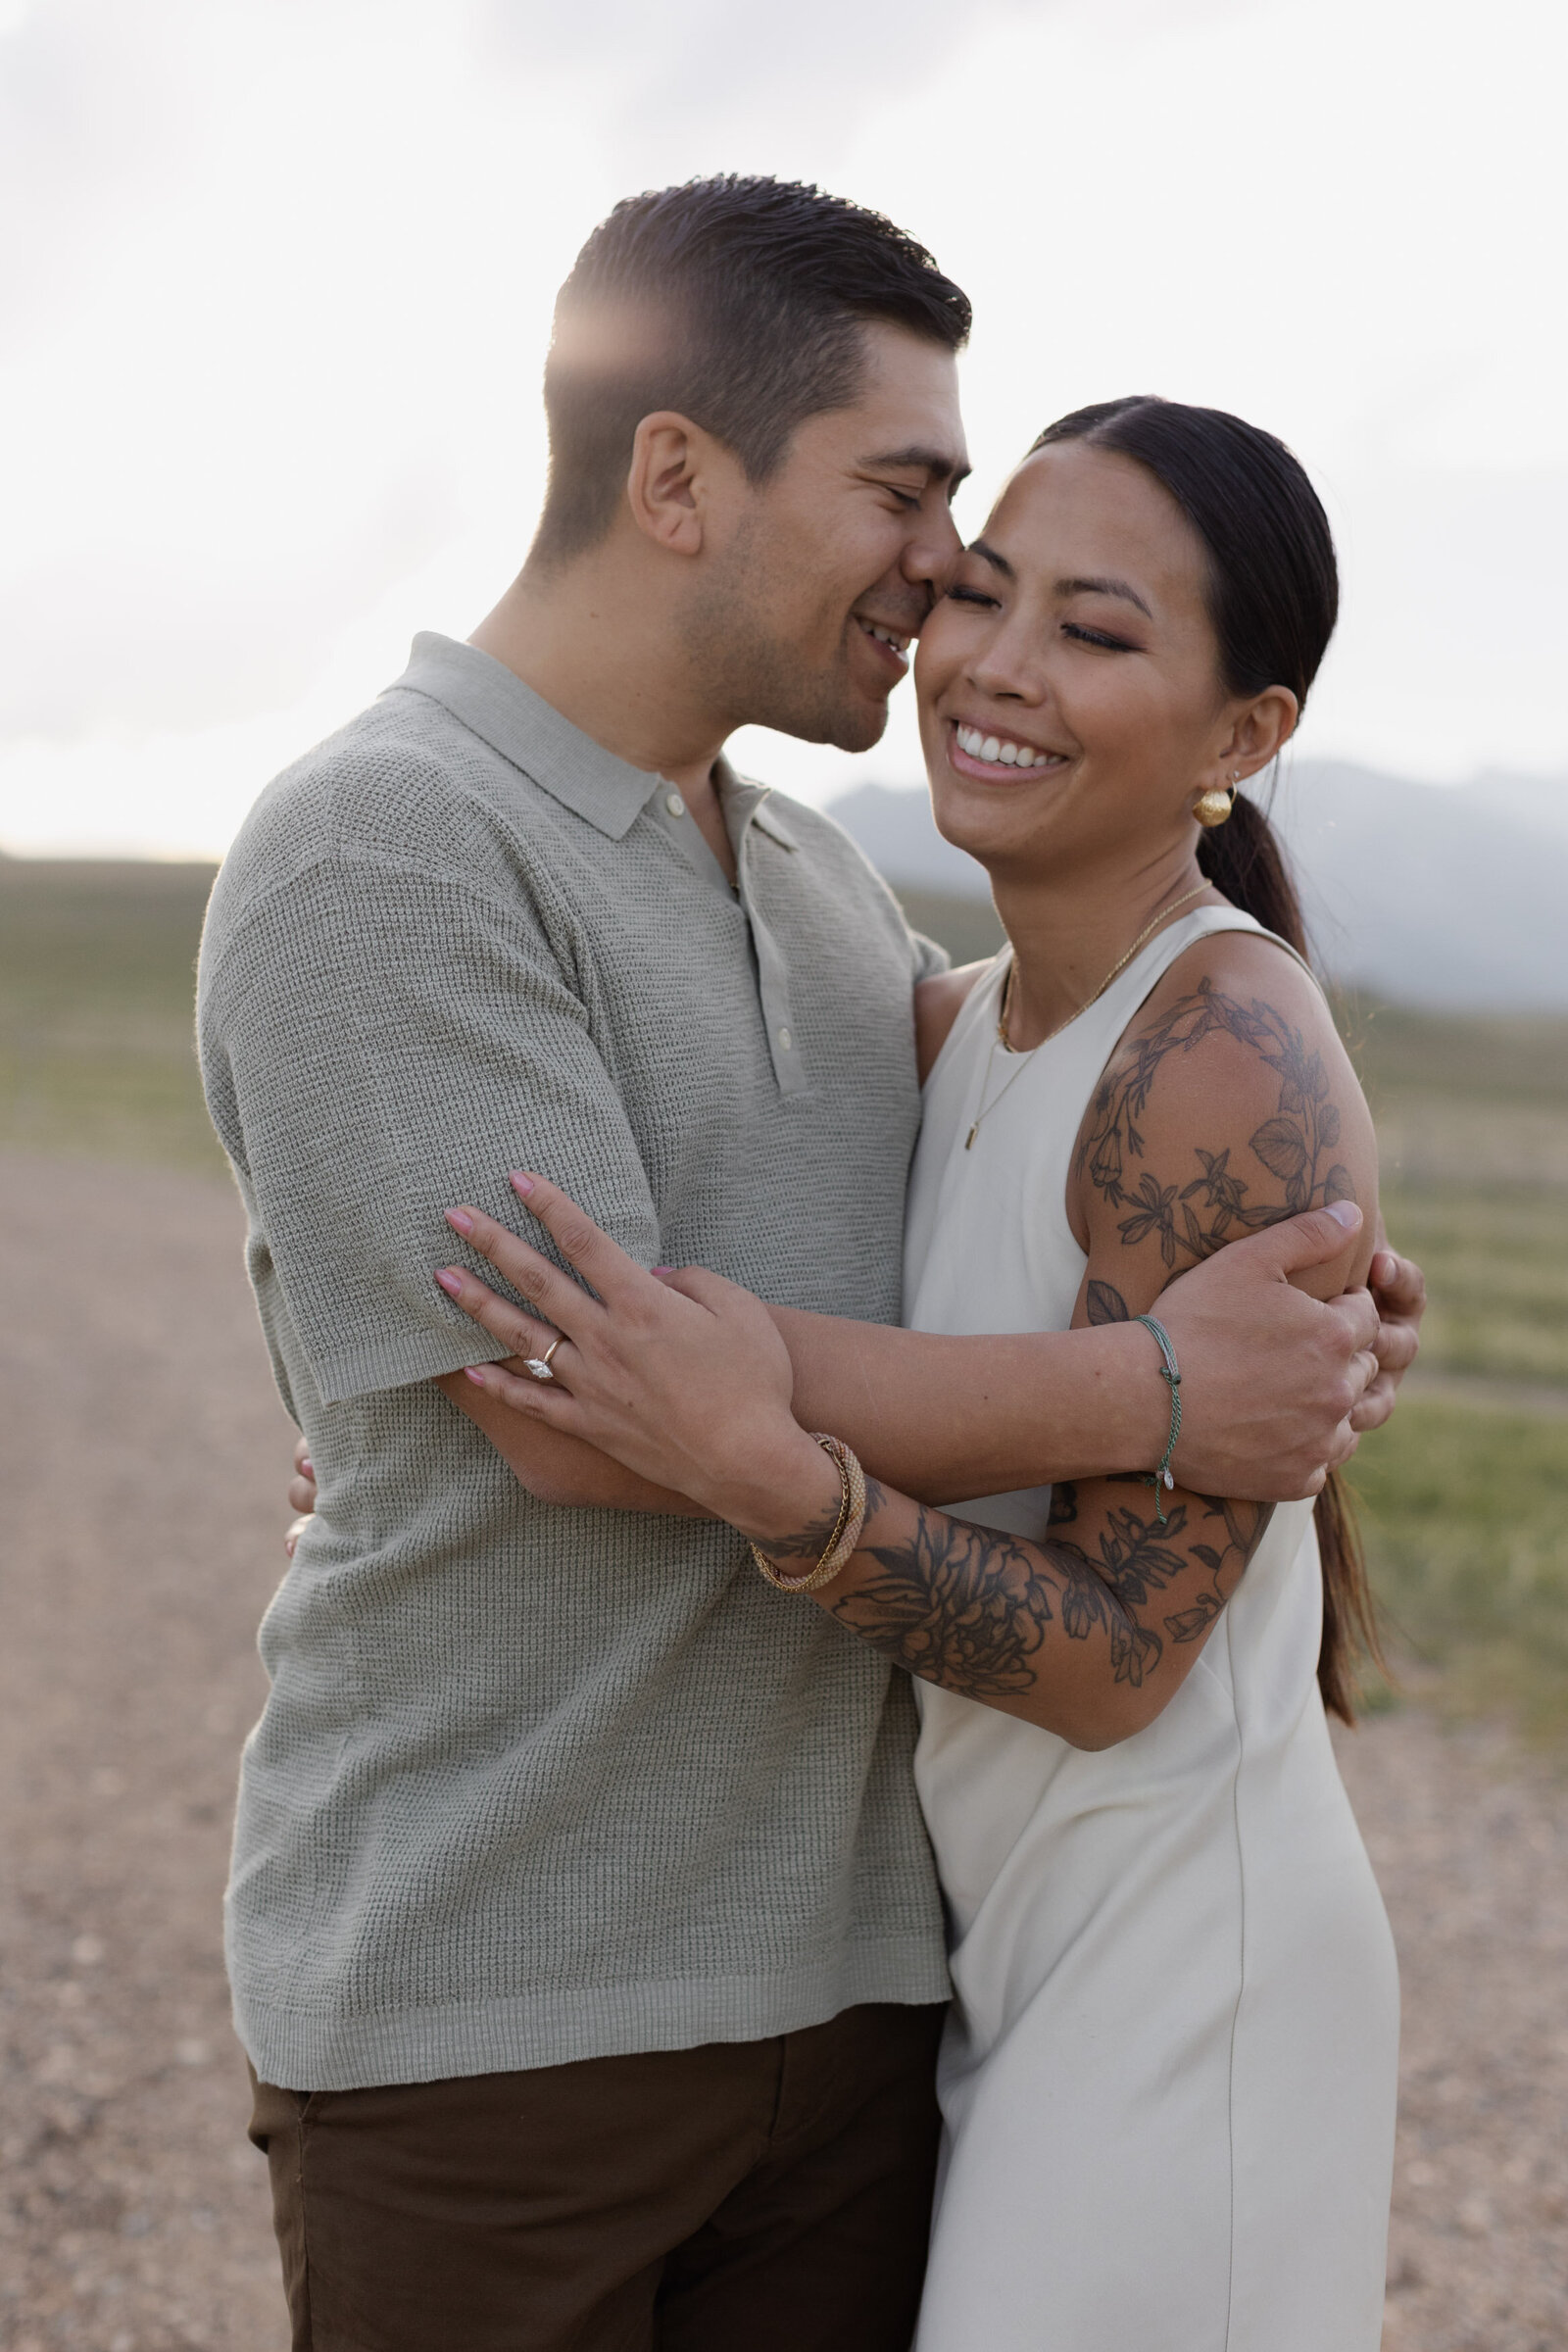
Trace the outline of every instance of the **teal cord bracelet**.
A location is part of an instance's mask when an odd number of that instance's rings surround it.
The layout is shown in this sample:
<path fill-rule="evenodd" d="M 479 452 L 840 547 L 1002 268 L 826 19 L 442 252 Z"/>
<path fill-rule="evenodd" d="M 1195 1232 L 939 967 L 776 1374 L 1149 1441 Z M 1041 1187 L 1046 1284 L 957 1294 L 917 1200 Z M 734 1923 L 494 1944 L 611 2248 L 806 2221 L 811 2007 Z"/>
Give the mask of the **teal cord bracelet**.
<path fill-rule="evenodd" d="M 1162 1355 L 1161 1376 L 1167 1383 L 1171 1401 L 1171 1421 L 1168 1441 L 1162 1460 L 1156 1471 L 1148 1475 L 1148 1483 L 1155 1490 L 1157 1523 L 1163 1528 L 1167 1525 L 1161 1491 L 1172 1491 L 1175 1484 L 1170 1465 L 1175 1446 L 1179 1439 L 1182 1420 L 1182 1407 L 1180 1391 L 1181 1375 L 1173 1346 L 1162 1324 L 1151 1315 L 1145 1314 L 1132 1318 L 1150 1330 L 1158 1344 Z"/>

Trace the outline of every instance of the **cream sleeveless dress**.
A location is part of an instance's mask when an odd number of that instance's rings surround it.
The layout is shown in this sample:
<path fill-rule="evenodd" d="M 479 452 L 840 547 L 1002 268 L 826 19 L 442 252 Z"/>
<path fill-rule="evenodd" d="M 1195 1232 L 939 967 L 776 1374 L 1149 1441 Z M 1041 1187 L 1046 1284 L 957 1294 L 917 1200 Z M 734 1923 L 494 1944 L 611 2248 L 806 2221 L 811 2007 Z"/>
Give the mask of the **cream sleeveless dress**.
<path fill-rule="evenodd" d="M 949 1905 L 956 1998 L 940 2067 L 945 2161 L 916 2352 L 1375 2352 L 1380 2342 L 1396 2097 L 1398 1988 L 1387 1918 L 1335 1764 L 1316 1683 L 1322 1591 L 1309 1504 L 1281 1506 L 1198 1663 L 1164 1713 L 1145 1731 L 1098 1754 L 923 1682 L 916 1779 Z M 907 1213 L 906 1320 L 913 1328 L 950 1333 L 1068 1328 L 1087 1261 L 1068 1226 L 1064 1199 L 1079 1121 L 1118 1039 L 1169 964 L 1203 935 L 1259 927 L 1235 909 L 1200 908 L 1160 933 L 1103 997 L 1022 1067 L 999 1052 L 975 1148 L 963 1146 L 980 1102 L 1006 955 L 972 990 L 929 1078 Z M 962 1504 L 959 1515 L 1035 1538 L 1045 1534 L 1049 1488 Z"/>

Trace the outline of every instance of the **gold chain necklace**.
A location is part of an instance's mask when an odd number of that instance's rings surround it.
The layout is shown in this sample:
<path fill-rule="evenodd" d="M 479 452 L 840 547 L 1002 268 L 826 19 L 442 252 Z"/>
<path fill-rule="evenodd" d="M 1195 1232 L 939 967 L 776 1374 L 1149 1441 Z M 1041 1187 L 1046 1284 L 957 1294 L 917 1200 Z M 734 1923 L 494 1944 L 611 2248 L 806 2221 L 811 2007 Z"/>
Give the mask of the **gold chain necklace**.
<path fill-rule="evenodd" d="M 1097 1004 L 1142 947 L 1170 915 L 1215 887 L 1207 880 L 1161 908 L 1135 940 L 1085 1004 L 1075 1008 L 1066 1018 L 1019 1056 L 1019 1064 L 993 1101 L 987 1102 L 998 1047 L 1007 1045 L 1007 1034 L 1016 970 L 1016 954 L 1009 963 L 981 1091 L 981 1106 L 968 1132 L 964 1149 L 971 1150 L 983 1119 L 997 1106 L 1045 1044 L 1058 1036 L 1080 1016 Z"/>

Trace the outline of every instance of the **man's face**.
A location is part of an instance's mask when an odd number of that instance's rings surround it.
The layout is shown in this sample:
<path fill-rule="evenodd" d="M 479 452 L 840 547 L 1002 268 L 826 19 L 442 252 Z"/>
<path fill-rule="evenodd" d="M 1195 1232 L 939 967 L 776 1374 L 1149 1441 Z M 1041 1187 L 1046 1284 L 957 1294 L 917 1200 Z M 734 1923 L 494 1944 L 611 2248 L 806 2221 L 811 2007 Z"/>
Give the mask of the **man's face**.
<path fill-rule="evenodd" d="M 907 671 L 909 647 L 959 551 L 949 501 L 968 469 L 954 357 L 940 346 L 892 325 L 866 327 L 864 375 L 855 405 L 810 416 L 797 431 L 777 471 L 760 487 L 747 488 L 696 590 L 685 619 L 693 659 L 726 729 L 751 722 L 855 753 L 871 747 L 885 731 L 890 691 Z"/>

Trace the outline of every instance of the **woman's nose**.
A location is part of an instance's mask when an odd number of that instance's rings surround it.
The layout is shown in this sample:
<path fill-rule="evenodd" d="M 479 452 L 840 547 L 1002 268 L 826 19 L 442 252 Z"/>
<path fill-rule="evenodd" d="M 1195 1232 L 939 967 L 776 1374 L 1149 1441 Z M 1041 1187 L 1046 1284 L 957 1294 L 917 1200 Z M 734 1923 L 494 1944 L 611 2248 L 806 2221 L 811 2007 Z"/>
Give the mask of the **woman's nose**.
<path fill-rule="evenodd" d="M 1037 662 L 1029 658 L 1028 649 L 1012 644 L 1007 632 L 1001 632 L 978 652 L 967 667 L 970 680 L 979 692 L 1000 699 L 1017 700 L 1032 706 L 1044 701 L 1045 684 Z"/>

